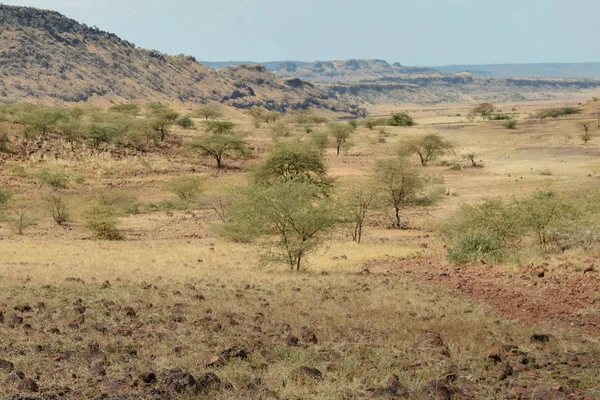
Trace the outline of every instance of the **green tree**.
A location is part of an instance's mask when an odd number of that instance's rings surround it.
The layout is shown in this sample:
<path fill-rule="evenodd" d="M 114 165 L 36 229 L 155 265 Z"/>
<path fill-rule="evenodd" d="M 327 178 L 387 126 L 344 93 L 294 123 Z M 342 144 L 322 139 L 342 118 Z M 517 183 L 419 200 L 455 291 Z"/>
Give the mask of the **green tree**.
<path fill-rule="evenodd" d="M 229 121 L 219 120 L 215 120 L 213 121 L 206 121 L 203 123 L 205 132 L 207 133 L 220 134 L 233 134 L 235 126 L 234 122 Z"/>
<path fill-rule="evenodd" d="M 159 136 L 161 141 L 164 141 L 169 132 L 169 127 L 175 124 L 176 119 L 181 115 L 169 107 L 163 104 L 159 103 L 150 103 L 148 106 L 148 115 L 150 119 L 151 123 L 151 127 L 157 132 Z"/>
<path fill-rule="evenodd" d="M 345 215 L 354 226 L 352 234 L 352 239 L 357 243 L 361 242 L 364 223 L 368 213 L 372 210 L 376 202 L 379 191 L 376 187 L 365 186 L 353 189 L 350 194 L 347 195 L 345 201 Z"/>
<path fill-rule="evenodd" d="M 495 106 L 491 103 L 487 102 L 485 102 L 478 104 L 472 111 L 473 114 L 476 114 L 481 116 L 483 121 L 487 118 L 489 119 L 492 114 L 495 110 Z"/>
<path fill-rule="evenodd" d="M 46 136 L 48 131 L 54 127 L 59 122 L 68 120 L 66 113 L 62 110 L 51 108 L 37 108 L 25 113 L 22 118 L 24 126 L 24 131 L 25 137 L 28 138 L 36 134 L 41 134 L 42 136 Z"/>
<path fill-rule="evenodd" d="M 254 172 L 254 180 L 259 183 L 266 184 L 270 184 L 282 181 L 299 181 L 311 183 L 323 189 L 330 188 L 332 184 L 332 180 L 327 175 L 327 169 L 324 163 L 321 151 L 315 146 L 309 143 L 299 142 L 294 142 L 290 143 L 278 143 L 271 147 L 265 160 L 258 166 Z"/>
<path fill-rule="evenodd" d="M 271 185 L 255 185 L 237 190 L 227 215 L 233 221 L 225 225 L 225 230 L 237 235 L 242 232 L 246 238 L 253 239 L 257 238 L 262 241 L 261 251 L 265 259 L 286 264 L 292 270 L 299 271 L 304 264 L 305 258 L 325 242 L 327 235 L 339 220 L 338 208 L 331 198 L 320 196 L 320 188 L 308 182 L 294 181 L 280 181 Z"/>
<path fill-rule="evenodd" d="M 189 202 L 196 200 L 202 191 L 205 178 L 200 176 L 182 176 L 172 180 L 166 184 L 166 189 L 171 192 L 178 196 L 182 201 Z"/>
<path fill-rule="evenodd" d="M 418 196 L 422 191 L 425 185 L 425 181 L 417 171 L 411 167 L 406 159 L 399 157 L 383 159 L 376 160 L 374 167 L 375 180 L 381 185 L 382 195 L 382 201 L 386 204 L 393 207 L 395 212 L 395 220 L 394 227 L 401 228 L 400 210 L 413 204 L 418 200 Z"/>
<path fill-rule="evenodd" d="M 222 111 L 220 106 L 216 103 L 207 103 L 209 104 L 202 105 L 195 109 L 192 114 L 192 117 L 203 118 L 207 121 L 210 119 L 221 119 L 224 115 Z"/>
<path fill-rule="evenodd" d="M 347 124 L 337 123 L 330 123 L 328 126 L 328 130 L 330 134 L 334 139 L 336 144 L 336 154 L 339 155 L 341 147 L 346 143 L 355 129 L 351 125 Z"/>
<path fill-rule="evenodd" d="M 92 141 L 93 147 L 98 151 L 102 143 L 108 144 L 116 137 L 116 132 L 115 127 L 111 124 L 107 123 L 95 122 L 91 122 L 87 127 L 87 135 Z"/>
<path fill-rule="evenodd" d="M 261 124 L 265 119 L 265 115 L 269 112 L 267 110 L 262 107 L 258 106 L 254 106 L 244 112 L 251 117 L 253 121 L 254 127 L 259 128 Z"/>
<path fill-rule="evenodd" d="M 139 106 L 137 104 L 133 103 L 122 103 L 124 104 L 119 104 L 111 107 L 109 108 L 109 112 L 114 112 L 129 116 L 130 117 L 134 118 L 138 115 L 140 114 L 141 110 Z"/>
<path fill-rule="evenodd" d="M 185 129 L 191 129 L 195 127 L 195 125 L 193 121 L 190 117 L 186 116 L 179 116 L 175 122 L 177 125 Z"/>
<path fill-rule="evenodd" d="M 432 133 L 424 136 L 408 139 L 402 142 L 399 149 L 399 154 L 402 156 L 407 156 L 415 154 L 419 156 L 422 166 L 426 166 L 429 161 L 433 160 L 442 155 L 453 152 L 453 144 L 449 141 L 444 140 L 441 136 Z"/>
<path fill-rule="evenodd" d="M 200 151 L 201 156 L 214 158 L 219 169 L 223 168 L 223 158 L 230 157 L 246 156 L 250 153 L 247 142 L 241 138 L 237 136 L 229 134 L 206 134 L 191 142 L 189 146 L 191 149 Z"/>
<path fill-rule="evenodd" d="M 405 112 L 400 112 L 402 113 L 393 113 L 388 123 L 388 125 L 392 126 L 409 127 L 414 125 L 415 124 L 413 118 Z"/>

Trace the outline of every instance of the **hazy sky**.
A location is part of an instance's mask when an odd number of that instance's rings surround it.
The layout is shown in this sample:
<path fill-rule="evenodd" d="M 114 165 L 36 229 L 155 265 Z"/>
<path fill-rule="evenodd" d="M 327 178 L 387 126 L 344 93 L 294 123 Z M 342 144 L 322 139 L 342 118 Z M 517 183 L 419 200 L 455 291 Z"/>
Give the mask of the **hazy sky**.
<path fill-rule="evenodd" d="M 460 64 L 600 61 L 600 42 L 597 37 L 600 0 L 291 0 L 5 0 L 5 4 L 25 5 L 57 10 L 76 20 L 114 33 L 142 47 L 157 49 L 168 54 L 186 53 L 206 61 L 241 60 L 263 61 L 280 60 L 297 60 L 306 61 L 357 58 L 377 58 L 406 65 L 435 65 Z"/>

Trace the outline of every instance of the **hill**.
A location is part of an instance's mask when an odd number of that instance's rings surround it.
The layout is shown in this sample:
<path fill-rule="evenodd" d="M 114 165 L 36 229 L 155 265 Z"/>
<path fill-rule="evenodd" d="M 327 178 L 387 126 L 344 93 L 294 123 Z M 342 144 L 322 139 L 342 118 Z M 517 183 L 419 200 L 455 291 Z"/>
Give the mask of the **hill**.
<path fill-rule="evenodd" d="M 295 79 L 279 79 L 265 69 L 254 66 L 240 66 L 221 73 L 198 63 L 193 56 L 171 56 L 152 50 L 137 48 L 131 43 L 107 32 L 81 24 L 56 12 L 26 7 L 0 5 L 0 101 L 9 102 L 28 100 L 44 103 L 69 102 L 88 102 L 106 104 L 128 101 L 142 102 L 161 101 L 181 105 L 214 101 L 239 108 L 246 108 L 256 105 L 279 110 L 303 108 L 309 106 L 345 113 L 359 113 L 358 107 L 330 98 L 325 91 Z"/>
<path fill-rule="evenodd" d="M 468 71 L 472 74 L 491 77 L 514 77 L 547 78 L 551 77 L 600 79 L 600 63 L 596 62 L 588 63 L 543 63 L 521 64 L 503 64 L 481 65 L 454 65 L 438 67 L 432 67 L 437 71 L 451 74 L 463 71 Z"/>

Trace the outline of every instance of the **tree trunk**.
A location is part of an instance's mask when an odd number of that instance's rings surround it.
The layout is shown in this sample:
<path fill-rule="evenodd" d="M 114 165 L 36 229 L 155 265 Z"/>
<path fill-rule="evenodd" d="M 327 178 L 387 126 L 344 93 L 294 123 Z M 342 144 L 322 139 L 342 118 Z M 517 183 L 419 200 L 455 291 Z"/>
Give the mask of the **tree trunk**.
<path fill-rule="evenodd" d="M 395 210 L 396 226 L 399 230 L 400 228 L 400 220 L 399 211 L 400 211 L 399 207 L 396 207 Z"/>
<path fill-rule="evenodd" d="M 358 232 L 357 239 L 357 243 L 359 243 L 361 242 L 362 234 L 362 222 L 360 222 L 358 226 Z"/>
<path fill-rule="evenodd" d="M 296 266 L 296 271 L 300 271 L 301 262 L 302 256 L 301 252 L 298 256 Z"/>
<path fill-rule="evenodd" d="M 220 169 L 222 168 L 222 164 L 221 157 L 219 156 L 217 157 L 216 158 L 217 164 L 217 168 Z"/>
<path fill-rule="evenodd" d="M 337 156 L 339 156 L 340 152 L 340 147 L 342 146 L 338 144 L 337 147 Z"/>

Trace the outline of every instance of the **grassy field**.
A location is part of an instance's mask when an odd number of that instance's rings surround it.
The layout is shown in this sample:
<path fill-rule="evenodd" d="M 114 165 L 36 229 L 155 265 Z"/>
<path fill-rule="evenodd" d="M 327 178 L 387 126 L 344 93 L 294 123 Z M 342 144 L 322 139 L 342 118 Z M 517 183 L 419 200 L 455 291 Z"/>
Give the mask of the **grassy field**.
<path fill-rule="evenodd" d="M 35 215 L 36 223 L 19 236 L 0 223 L 0 361 L 0 390 L 0 398 L 15 399 L 139 399 L 202 398 L 231 399 L 350 399 L 373 398 L 458 399 L 600 399 L 600 342 L 596 331 L 543 320 L 532 321 L 503 313 L 468 295 L 459 295 L 435 282 L 394 272 L 394 261 L 433 258 L 439 261 L 429 267 L 438 276 L 450 265 L 442 259 L 444 243 L 436 234 L 436 224 L 460 206 L 488 196 L 519 197 L 546 186 L 559 191 L 598 186 L 600 133 L 593 125 L 590 143 L 582 142 L 579 121 L 595 118 L 593 113 L 547 121 L 528 119 L 533 104 L 499 105 L 516 116 L 518 129 L 506 130 L 500 121 L 467 121 L 468 105 L 455 105 L 452 110 L 411 109 L 417 125 L 411 128 L 385 127 L 385 141 L 379 129 L 358 128 L 340 157 L 329 147 L 324 158 L 339 187 L 349 191 L 370 181 L 374 159 L 395 154 L 398 143 L 405 137 L 434 131 L 455 144 L 455 152 L 421 169 L 426 173 L 443 177 L 444 199 L 432 207 L 405 210 L 409 230 L 391 230 L 391 210 L 378 211 L 368 218 L 362 244 L 352 243 L 349 229 L 337 229 L 319 251 L 309 257 L 307 271 L 292 274 L 285 266 L 261 264 L 254 245 L 228 241 L 214 232 L 220 220 L 210 206 L 231 187 L 247 181 L 246 171 L 259 161 L 272 139 L 267 125 L 257 130 L 242 113 L 228 112 L 258 151 L 257 160 L 227 161 L 228 167 L 218 172 L 210 159 L 200 159 L 179 150 L 175 144 L 197 135 L 197 131 L 175 131 L 171 144 L 160 152 L 127 157 L 88 152 L 57 158 L 54 151 L 41 150 L 20 161 L 4 160 L 0 174 L 2 186 L 14 192 L 20 207 Z M 92 195 L 106 189 L 134 195 L 140 211 L 120 219 L 124 241 L 94 241 L 81 219 Z M 84 176 L 80 183 L 70 182 L 68 189 L 73 221 L 57 227 L 44 207 L 43 195 L 48 190 L 35 177 L 40 168 L 52 168 Z M 163 187 L 171 178 L 190 174 L 206 176 L 205 191 L 189 211 L 156 209 L 149 205 L 176 198 Z M 461 155 L 473 152 L 484 168 L 471 168 Z M 599 257 L 598 252 L 572 253 L 568 257 Z M 376 262 L 386 262 L 390 269 L 367 269 Z M 517 265 L 496 265 L 496 271 L 513 271 Z M 597 316 L 600 299 L 588 311 Z M 544 261 L 536 253 L 528 261 Z M 463 170 L 448 169 L 458 162 Z"/>

